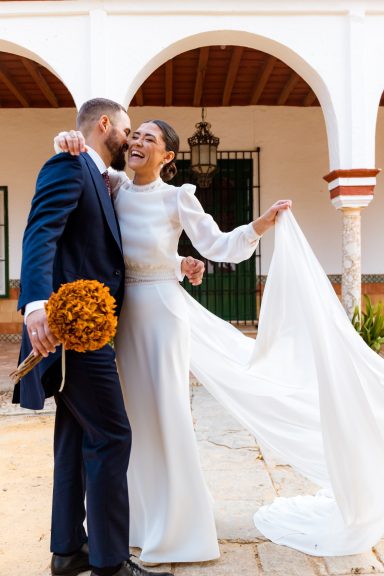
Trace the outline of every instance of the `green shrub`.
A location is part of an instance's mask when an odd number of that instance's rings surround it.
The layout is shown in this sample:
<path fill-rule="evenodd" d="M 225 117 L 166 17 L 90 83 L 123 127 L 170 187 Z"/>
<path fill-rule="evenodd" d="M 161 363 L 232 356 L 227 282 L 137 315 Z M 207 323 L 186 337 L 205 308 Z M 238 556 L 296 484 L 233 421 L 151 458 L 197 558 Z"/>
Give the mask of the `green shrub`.
<path fill-rule="evenodd" d="M 351 322 L 356 330 L 367 344 L 370 347 L 378 353 L 379 353 L 384 342 L 384 322 L 383 305 L 381 301 L 374 305 L 373 305 L 368 295 L 363 296 L 365 303 L 365 311 L 361 311 L 356 305 Z"/>

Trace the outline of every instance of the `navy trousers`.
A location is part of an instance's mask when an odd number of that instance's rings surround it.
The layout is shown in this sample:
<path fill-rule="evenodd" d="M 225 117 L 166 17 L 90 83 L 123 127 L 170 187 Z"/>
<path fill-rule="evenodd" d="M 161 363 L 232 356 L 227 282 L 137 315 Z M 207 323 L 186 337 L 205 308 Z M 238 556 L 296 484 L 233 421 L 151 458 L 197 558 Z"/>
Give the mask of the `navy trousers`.
<path fill-rule="evenodd" d="M 123 399 L 116 367 L 114 350 L 108 345 L 100 350 L 82 353 L 66 351 L 66 379 L 63 391 L 56 396 L 57 407 L 54 442 L 54 479 L 52 517 L 51 551 L 60 554 L 69 554 L 79 548 L 88 539 L 91 565 L 97 567 L 113 566 L 129 558 L 129 506 L 127 480 L 127 471 L 131 447 L 131 430 L 124 406 Z M 87 516 L 87 536 L 83 526 L 85 515 Z M 86 499 L 86 513 L 84 503 L 84 495 Z"/>

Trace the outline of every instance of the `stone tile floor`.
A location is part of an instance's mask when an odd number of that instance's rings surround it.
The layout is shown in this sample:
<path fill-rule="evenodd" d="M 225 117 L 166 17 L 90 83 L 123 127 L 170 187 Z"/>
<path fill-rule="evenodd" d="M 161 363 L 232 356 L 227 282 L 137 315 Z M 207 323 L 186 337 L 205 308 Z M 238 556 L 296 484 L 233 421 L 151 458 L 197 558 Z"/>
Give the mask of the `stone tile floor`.
<path fill-rule="evenodd" d="M 277 494 L 286 496 L 314 491 L 315 487 L 294 473 L 292 469 L 275 461 L 271 454 L 261 451 L 254 439 L 199 385 L 192 381 L 191 402 L 202 465 L 208 484 L 215 500 L 215 511 L 222 558 L 213 562 L 162 566 L 151 569 L 155 572 L 170 569 L 178 576 L 225 576 L 229 575 L 276 576 L 335 576 L 351 574 L 384 574 L 384 540 L 371 551 L 361 555 L 333 558 L 314 558 L 265 540 L 253 525 L 252 516 L 259 505 L 271 501 Z M 55 404 L 49 402 L 44 411 L 33 413 L 10 405 L 9 381 L 6 376 L 16 362 L 18 346 L 0 344 L 0 575 L 49 576 L 49 507 L 52 467 L 51 447 Z"/>
<path fill-rule="evenodd" d="M 20 345 L 8 342 L 0 341 L 0 393 L 10 389 L 11 384 L 8 376 L 11 371 L 15 369 L 17 362 L 19 350 Z"/>

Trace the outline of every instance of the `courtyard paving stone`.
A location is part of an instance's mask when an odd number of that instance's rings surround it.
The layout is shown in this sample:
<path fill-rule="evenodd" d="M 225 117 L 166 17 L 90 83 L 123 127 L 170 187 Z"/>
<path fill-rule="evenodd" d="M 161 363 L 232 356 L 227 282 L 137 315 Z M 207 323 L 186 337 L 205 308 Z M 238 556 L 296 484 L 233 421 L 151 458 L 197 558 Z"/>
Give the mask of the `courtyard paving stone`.
<path fill-rule="evenodd" d="M 313 492 L 317 488 L 268 451 L 258 446 L 254 438 L 239 424 L 193 379 L 191 389 L 191 404 L 203 471 L 214 500 L 215 512 L 221 555 L 219 560 L 202 563 L 165 565 L 149 569 L 154 572 L 169 570 L 177 576 L 336 576 L 351 574 L 384 574 L 384 540 L 380 541 L 373 550 L 364 554 L 343 557 L 317 558 L 268 542 L 253 525 L 253 514 L 260 505 L 272 501 L 276 495 L 287 496 L 293 494 Z M 17 344 L 0 348 L 0 576 L 49 576 L 50 503 L 52 486 L 52 444 L 55 406 L 53 399 L 48 400 L 44 410 L 34 412 L 22 409 L 10 403 L 10 383 L 7 375 L 17 360 Z"/>

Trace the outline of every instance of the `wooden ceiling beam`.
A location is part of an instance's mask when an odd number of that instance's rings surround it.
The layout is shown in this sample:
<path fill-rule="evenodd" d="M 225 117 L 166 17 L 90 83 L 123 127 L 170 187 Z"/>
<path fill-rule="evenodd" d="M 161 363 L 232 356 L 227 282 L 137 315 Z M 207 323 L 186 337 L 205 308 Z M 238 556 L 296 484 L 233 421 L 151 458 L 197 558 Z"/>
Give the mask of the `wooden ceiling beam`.
<path fill-rule="evenodd" d="M 261 72 L 258 76 L 254 86 L 249 105 L 256 105 L 258 102 L 269 79 L 271 75 L 277 58 L 271 55 L 266 58 L 265 63 Z"/>
<path fill-rule="evenodd" d="M 172 106 L 173 102 L 173 60 L 168 60 L 165 65 L 165 106 Z"/>
<path fill-rule="evenodd" d="M 144 106 L 144 100 L 142 87 L 140 87 L 137 91 L 135 95 L 136 105 L 139 106 Z"/>
<path fill-rule="evenodd" d="M 244 48 L 240 46 L 235 46 L 232 52 L 231 58 L 228 70 L 226 77 L 225 87 L 224 88 L 222 102 L 222 106 L 229 106 L 231 98 L 233 88 L 238 72 Z"/>
<path fill-rule="evenodd" d="M 210 47 L 201 47 L 199 53 L 199 59 L 198 66 L 196 74 L 194 94 L 193 102 L 193 106 L 197 107 L 201 105 L 201 99 L 203 90 L 204 80 L 206 72 L 209 56 Z"/>
<path fill-rule="evenodd" d="M 0 81 L 2 81 L 17 99 L 23 107 L 27 108 L 31 105 L 28 100 L 11 79 L 8 74 L 6 70 L 1 65 L 0 70 Z"/>
<path fill-rule="evenodd" d="M 310 106 L 315 102 L 317 97 L 313 90 L 311 89 L 305 97 L 302 102 L 302 105 L 305 106 Z"/>
<path fill-rule="evenodd" d="M 279 96 L 277 100 L 277 105 L 284 105 L 288 99 L 292 91 L 300 79 L 300 77 L 296 72 L 292 71 Z"/>
<path fill-rule="evenodd" d="M 37 64 L 25 58 L 21 58 L 22 61 L 25 68 L 29 73 L 45 97 L 52 107 L 57 108 L 59 107 L 59 103 L 54 93 L 39 70 Z"/>

